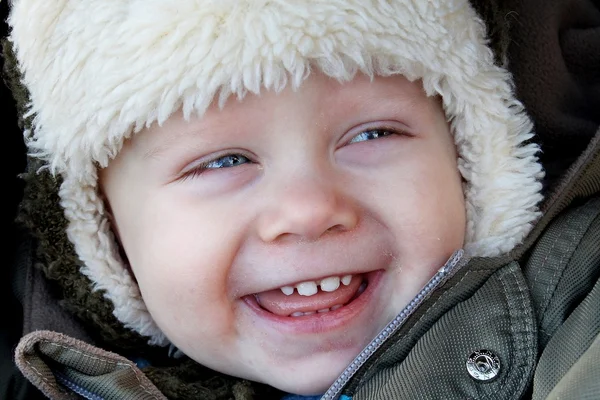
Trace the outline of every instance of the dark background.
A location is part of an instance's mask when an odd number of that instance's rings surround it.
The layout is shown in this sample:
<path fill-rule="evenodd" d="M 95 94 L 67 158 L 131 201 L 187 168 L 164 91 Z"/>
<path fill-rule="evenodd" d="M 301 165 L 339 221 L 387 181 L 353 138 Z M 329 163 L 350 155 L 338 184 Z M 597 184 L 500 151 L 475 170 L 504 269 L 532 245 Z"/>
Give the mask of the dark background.
<path fill-rule="evenodd" d="M 18 242 L 16 226 L 14 221 L 19 200 L 22 194 L 23 186 L 17 175 L 25 169 L 25 148 L 21 132 L 18 126 L 15 105 L 9 90 L 2 82 L 0 86 L 0 137 L 2 141 L 2 161 L 0 191 L 2 199 L 0 203 L 0 219 L 2 251 L 0 270 L 0 335 L 0 399 L 35 398 L 28 390 L 30 386 L 24 382 L 12 361 L 14 345 L 18 340 L 21 332 L 22 311 L 19 303 L 13 295 L 11 281 L 12 264 L 16 246 Z M 0 1 L 0 37 L 6 37 L 7 31 L 6 17 L 8 12 L 8 0 Z M 4 70 L 4 63 L 2 58 L 0 65 Z"/>

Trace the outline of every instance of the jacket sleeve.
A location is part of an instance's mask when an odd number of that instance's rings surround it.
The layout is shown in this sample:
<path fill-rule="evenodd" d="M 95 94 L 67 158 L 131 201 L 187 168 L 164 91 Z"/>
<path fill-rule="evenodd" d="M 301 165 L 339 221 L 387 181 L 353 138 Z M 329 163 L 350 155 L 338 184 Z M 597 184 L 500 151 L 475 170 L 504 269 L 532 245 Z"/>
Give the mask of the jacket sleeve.
<path fill-rule="evenodd" d="M 558 216 L 541 237 L 533 250 L 524 270 L 530 288 L 538 325 L 538 347 L 540 355 L 533 382 L 533 399 L 584 398 L 600 398 L 600 366 L 597 362 L 600 352 L 600 193 L 582 204 L 567 210 Z"/>
<path fill-rule="evenodd" d="M 600 363 L 597 362 L 600 360 L 600 333 L 591 345 L 551 391 L 547 398 L 550 399 L 590 399 L 597 398 L 600 391 Z"/>

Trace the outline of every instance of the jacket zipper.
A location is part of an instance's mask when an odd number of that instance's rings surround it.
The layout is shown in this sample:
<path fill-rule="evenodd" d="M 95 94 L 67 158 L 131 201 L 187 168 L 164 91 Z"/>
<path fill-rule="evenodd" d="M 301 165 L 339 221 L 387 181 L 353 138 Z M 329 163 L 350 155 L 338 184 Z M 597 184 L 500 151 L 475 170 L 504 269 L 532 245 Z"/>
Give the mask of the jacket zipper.
<path fill-rule="evenodd" d="M 456 270 L 464 254 L 464 250 L 457 250 L 449 259 L 438 271 L 405 308 L 368 344 L 342 373 L 320 399 L 322 400 L 337 400 L 343 388 L 362 366 L 404 323 L 407 319 L 422 302 L 436 289 L 451 277 Z"/>

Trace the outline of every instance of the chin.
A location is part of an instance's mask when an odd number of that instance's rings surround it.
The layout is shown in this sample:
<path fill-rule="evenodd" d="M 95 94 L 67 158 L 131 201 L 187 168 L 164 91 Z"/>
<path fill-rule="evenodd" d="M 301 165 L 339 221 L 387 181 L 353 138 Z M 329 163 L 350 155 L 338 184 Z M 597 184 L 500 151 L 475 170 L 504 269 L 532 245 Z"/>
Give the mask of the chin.
<path fill-rule="evenodd" d="M 331 386 L 338 376 L 338 374 L 333 374 L 330 372 L 331 368 L 325 368 L 316 373 L 310 372 L 298 371 L 290 374 L 285 380 L 285 378 L 281 379 L 276 382 L 266 382 L 267 384 L 285 392 L 300 395 L 307 396 L 322 395 Z"/>
<path fill-rule="evenodd" d="M 326 353 L 319 355 L 314 355 L 308 359 L 300 360 L 290 362 L 285 370 L 277 368 L 270 368 L 271 373 L 262 377 L 261 382 L 265 383 L 278 389 L 289 393 L 306 396 L 323 394 L 333 383 L 344 370 L 352 361 L 355 356 L 360 350 L 345 349 L 344 351 L 338 351 L 335 353 Z"/>

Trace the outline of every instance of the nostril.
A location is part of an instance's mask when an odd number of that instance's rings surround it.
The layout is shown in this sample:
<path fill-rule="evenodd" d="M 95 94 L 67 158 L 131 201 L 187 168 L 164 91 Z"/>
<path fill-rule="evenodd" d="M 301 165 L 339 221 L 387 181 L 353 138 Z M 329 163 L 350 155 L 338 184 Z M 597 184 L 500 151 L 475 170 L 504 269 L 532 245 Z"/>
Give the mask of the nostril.
<path fill-rule="evenodd" d="M 327 233 L 336 233 L 343 232 L 347 230 L 347 228 L 340 224 L 338 224 L 329 228 L 324 232 Z"/>

